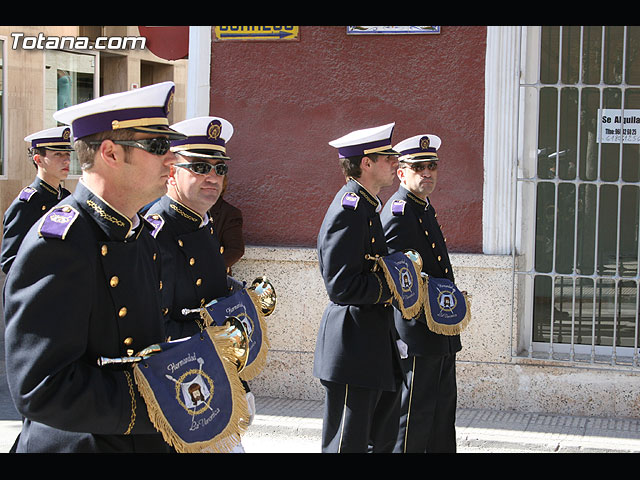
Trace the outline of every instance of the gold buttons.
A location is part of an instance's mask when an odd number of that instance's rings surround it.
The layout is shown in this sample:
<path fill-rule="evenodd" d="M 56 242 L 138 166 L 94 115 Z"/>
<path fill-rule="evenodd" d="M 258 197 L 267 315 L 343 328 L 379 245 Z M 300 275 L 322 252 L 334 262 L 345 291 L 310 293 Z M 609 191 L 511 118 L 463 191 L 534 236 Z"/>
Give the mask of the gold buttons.
<path fill-rule="evenodd" d="M 189 263 L 192 267 L 195 263 L 195 258 L 191 257 L 189 260 Z"/>
<path fill-rule="evenodd" d="M 432 243 L 432 248 L 435 248 L 436 244 L 434 243 Z"/>
<path fill-rule="evenodd" d="M 42 211 L 46 210 L 46 205 L 43 205 L 42 207 Z"/>
<path fill-rule="evenodd" d="M 107 245 L 102 245 L 101 248 L 101 254 L 102 256 L 106 256 L 108 252 L 108 248 Z"/>
<path fill-rule="evenodd" d="M 153 256 L 153 260 L 156 261 L 157 257 L 157 253 L 154 252 Z"/>
<path fill-rule="evenodd" d="M 133 343 L 133 338 L 131 337 L 126 337 L 123 342 L 125 346 L 131 346 Z"/>
<path fill-rule="evenodd" d="M 220 246 L 220 253 L 222 254 L 224 251 L 224 246 Z"/>
<path fill-rule="evenodd" d="M 119 283 L 119 278 L 116 276 L 112 276 L 109 283 L 111 287 L 116 287 Z"/>
<path fill-rule="evenodd" d="M 162 311 L 163 315 L 167 315 L 169 311 L 169 309 L 165 307 Z"/>
<path fill-rule="evenodd" d="M 200 278 L 198 278 L 195 283 L 196 283 L 196 286 L 201 286 L 202 282 L 202 279 Z"/>
<path fill-rule="evenodd" d="M 438 261 L 441 261 L 441 258 L 443 257 L 439 256 L 437 257 Z"/>
<path fill-rule="evenodd" d="M 375 237 L 372 237 L 371 239 L 371 243 L 375 243 Z"/>
<path fill-rule="evenodd" d="M 125 307 L 123 307 L 119 310 L 118 315 L 120 318 L 124 318 L 127 314 L 127 308 Z"/>
<path fill-rule="evenodd" d="M 448 273 L 448 268 L 445 268 L 444 272 L 447 273 Z"/>
<path fill-rule="evenodd" d="M 178 242 L 178 244 L 181 248 L 184 244 L 183 241 L 179 239 Z"/>
<path fill-rule="evenodd" d="M 159 290 L 162 290 L 163 286 L 163 284 L 161 280 L 159 283 Z"/>

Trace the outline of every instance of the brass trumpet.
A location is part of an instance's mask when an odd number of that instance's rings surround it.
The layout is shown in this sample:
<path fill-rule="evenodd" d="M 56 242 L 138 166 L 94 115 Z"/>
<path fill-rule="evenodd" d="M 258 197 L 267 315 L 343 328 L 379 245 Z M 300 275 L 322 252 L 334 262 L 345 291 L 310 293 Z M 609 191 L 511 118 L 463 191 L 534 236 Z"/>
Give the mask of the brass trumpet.
<path fill-rule="evenodd" d="M 235 316 L 226 317 L 225 324 L 221 327 L 214 327 L 216 330 L 214 337 L 222 339 L 227 339 L 231 341 L 231 347 L 233 358 L 231 359 L 240 373 L 245 367 L 248 361 L 249 351 L 249 337 L 246 329 L 243 323 Z"/>
<path fill-rule="evenodd" d="M 274 312 L 277 300 L 277 296 L 273 285 L 264 275 L 254 280 L 248 290 L 253 290 L 258 296 L 260 303 L 262 312 L 264 316 L 269 316 Z"/>

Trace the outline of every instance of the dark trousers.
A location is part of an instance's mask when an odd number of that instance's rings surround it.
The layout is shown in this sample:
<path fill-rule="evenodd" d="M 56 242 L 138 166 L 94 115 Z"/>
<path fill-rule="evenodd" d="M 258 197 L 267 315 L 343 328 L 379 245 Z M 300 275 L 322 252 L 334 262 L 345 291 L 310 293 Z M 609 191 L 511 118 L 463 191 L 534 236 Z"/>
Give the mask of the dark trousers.
<path fill-rule="evenodd" d="M 394 392 L 375 390 L 354 386 L 325 381 L 320 381 L 325 389 L 325 400 L 322 439 L 322 453 L 391 453 L 398 434 L 398 423 L 400 411 L 400 389 Z"/>
<path fill-rule="evenodd" d="M 456 412 L 457 390 L 455 368 L 455 354 L 442 356 L 410 356 L 402 361 L 406 376 L 406 382 L 403 386 L 401 412 L 398 436 L 393 453 L 456 453 L 455 416 Z"/>

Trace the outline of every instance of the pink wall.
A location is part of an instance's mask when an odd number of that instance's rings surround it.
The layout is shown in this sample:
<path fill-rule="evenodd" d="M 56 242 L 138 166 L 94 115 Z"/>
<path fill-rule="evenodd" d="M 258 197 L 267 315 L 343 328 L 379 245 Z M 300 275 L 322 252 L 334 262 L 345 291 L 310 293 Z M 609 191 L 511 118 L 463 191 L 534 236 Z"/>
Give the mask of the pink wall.
<path fill-rule="evenodd" d="M 483 133 L 484 129 L 484 73 L 486 26 L 443 26 L 438 35 L 346 35 L 346 26 L 301 26 L 298 42 L 212 42 L 211 114 L 224 117 L 234 125 L 235 132 L 226 149 L 231 158 L 227 200 L 242 209 L 245 220 L 245 238 L 248 245 L 300 246 L 315 247 L 317 233 L 328 204 L 344 182 L 338 166 L 336 150 L 326 143 L 353 130 L 396 122 L 393 144 L 416 134 L 433 133 L 441 136 L 439 183 L 431 197 L 452 252 L 482 252 Z M 397 189 L 397 180 L 394 186 L 380 192 L 384 201 Z"/>

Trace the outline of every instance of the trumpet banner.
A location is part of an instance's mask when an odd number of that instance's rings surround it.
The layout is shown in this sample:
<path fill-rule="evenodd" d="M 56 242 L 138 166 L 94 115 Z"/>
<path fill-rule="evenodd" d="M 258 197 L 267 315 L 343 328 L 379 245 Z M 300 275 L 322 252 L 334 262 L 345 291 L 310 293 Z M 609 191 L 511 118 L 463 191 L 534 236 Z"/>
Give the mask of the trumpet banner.
<path fill-rule="evenodd" d="M 467 326 L 471 319 L 470 301 L 466 294 L 462 293 L 453 282 L 445 278 L 441 278 L 427 277 L 427 280 L 422 284 L 425 291 L 425 297 L 424 310 L 428 328 L 435 333 L 446 335 L 456 335 L 461 333 Z"/>
<path fill-rule="evenodd" d="M 383 272 L 388 285 L 393 295 L 394 305 L 401 313 L 404 319 L 410 319 L 418 315 L 423 306 L 424 291 L 420 273 L 420 267 L 403 252 L 398 252 L 378 258 L 377 261 Z"/>
<path fill-rule="evenodd" d="M 270 345 L 267 334 L 267 323 L 261 310 L 258 295 L 252 290 L 242 289 L 227 297 L 221 298 L 203 307 L 202 314 L 203 318 L 207 324 L 224 325 L 226 318 L 232 316 L 237 317 L 245 327 L 249 338 L 248 346 L 249 352 L 246 365 L 239 375 L 245 381 L 251 380 L 261 372 L 266 364 L 268 350 Z"/>
<path fill-rule="evenodd" d="M 248 427 L 249 412 L 244 390 L 233 361 L 232 344 L 226 339 L 216 337 L 216 330 L 223 327 L 208 327 L 204 331 L 189 338 L 159 344 L 162 352 L 151 356 L 136 364 L 134 368 L 134 380 L 146 404 L 151 421 L 167 443 L 173 446 L 178 453 L 215 452 L 224 453 L 229 452 L 240 443 L 242 435 Z"/>

